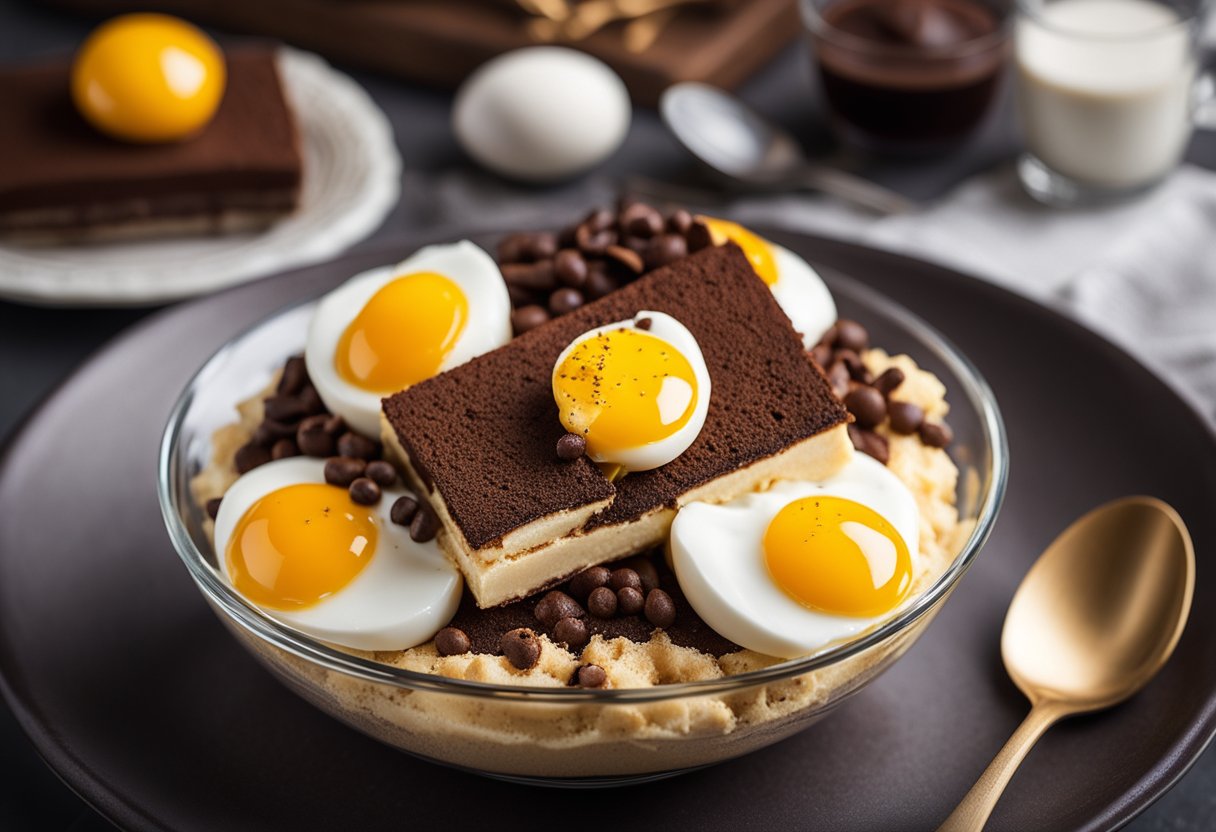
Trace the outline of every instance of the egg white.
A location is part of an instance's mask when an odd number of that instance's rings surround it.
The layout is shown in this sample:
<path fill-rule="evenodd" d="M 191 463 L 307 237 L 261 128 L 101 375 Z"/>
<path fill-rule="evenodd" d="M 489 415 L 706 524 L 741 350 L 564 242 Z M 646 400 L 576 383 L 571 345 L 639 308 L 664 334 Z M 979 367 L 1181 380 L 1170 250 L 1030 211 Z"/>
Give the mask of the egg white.
<path fill-rule="evenodd" d="M 593 461 L 622 465 L 627 471 L 642 471 L 659 467 L 673 460 L 685 451 L 698 436 L 703 426 L 708 410 L 711 392 L 710 376 L 698 343 L 690 331 L 674 317 L 661 312 L 640 311 L 630 320 L 617 322 L 590 330 L 580 335 L 563 350 L 555 363 L 554 375 L 568 356 L 579 344 L 596 337 L 601 333 L 636 327 L 636 322 L 647 318 L 652 321 L 647 333 L 668 343 L 689 362 L 697 386 L 695 408 L 684 426 L 671 435 L 661 440 L 631 448 L 615 450 L 609 455 L 588 454 Z"/>
<path fill-rule="evenodd" d="M 763 539 L 769 524 L 781 509 L 797 499 L 815 495 L 829 495 L 849 499 L 869 507 L 889 521 L 907 544 L 915 576 L 918 559 L 919 514 L 914 496 L 902 482 L 882 464 L 863 454 L 858 454 L 835 476 L 821 483 L 783 481 L 766 492 L 749 494 L 719 506 L 695 501 L 680 509 L 671 528 L 670 543 L 673 566 L 681 588 L 697 614 L 721 635 L 752 651 L 787 659 L 806 655 L 860 634 L 893 615 L 895 610 L 878 617 L 847 617 L 814 611 L 801 605 L 774 582 L 765 563 Z"/>
<path fill-rule="evenodd" d="M 377 268 L 355 276 L 321 299 L 310 323 L 305 355 L 308 372 L 322 400 L 330 411 L 342 416 L 351 427 L 369 437 L 378 437 L 382 394 L 365 390 L 342 379 L 335 366 L 335 356 L 340 339 L 349 325 L 378 290 L 395 278 L 424 271 L 441 274 L 458 285 L 467 299 L 468 313 L 465 327 L 439 368 L 443 372 L 506 343 L 512 336 L 510 299 L 497 264 L 487 253 L 470 241 L 465 240 L 456 243 L 424 247 L 397 265 Z M 402 349 L 409 349 L 408 342 L 403 340 Z"/>
<path fill-rule="evenodd" d="M 262 608 L 269 616 L 298 631 L 324 641 L 360 650 L 395 650 L 408 648 L 428 641 L 453 618 L 462 596 L 462 576 L 441 552 L 434 540 L 422 544 L 411 540 L 407 528 L 391 523 L 390 510 L 395 500 L 409 492 L 398 489 L 385 489 L 380 504 L 370 507 L 377 515 L 377 544 L 368 564 L 344 588 L 307 609 L 288 611 Z M 297 456 L 267 463 L 242 475 L 224 495 L 215 522 L 214 540 L 220 578 L 231 587 L 227 547 L 240 520 L 257 500 L 279 489 L 302 483 L 324 483 L 324 461 Z"/>
<path fill-rule="evenodd" d="M 837 320 L 837 310 L 830 291 L 820 276 L 804 259 L 784 247 L 766 240 L 773 254 L 777 272 L 777 280 L 770 288 L 776 300 L 791 321 L 795 330 L 801 334 L 805 348 L 810 349 Z"/>

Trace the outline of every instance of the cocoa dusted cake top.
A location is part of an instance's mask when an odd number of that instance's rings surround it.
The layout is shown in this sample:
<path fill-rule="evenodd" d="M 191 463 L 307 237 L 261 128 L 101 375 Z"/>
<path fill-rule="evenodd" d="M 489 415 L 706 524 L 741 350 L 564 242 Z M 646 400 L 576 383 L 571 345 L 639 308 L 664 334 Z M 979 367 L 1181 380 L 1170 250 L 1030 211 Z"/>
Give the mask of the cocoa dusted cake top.
<path fill-rule="evenodd" d="M 801 339 L 737 246 L 709 247 L 656 271 L 603 298 L 522 335 L 501 348 L 384 400 L 384 413 L 418 474 L 443 495 L 450 515 L 472 548 L 482 548 L 535 519 L 611 498 L 613 502 L 592 524 L 624 523 L 671 503 L 689 490 L 847 421 L 847 412 L 803 350 Z M 564 462 L 555 453 L 556 442 L 563 434 L 551 388 L 551 372 L 558 355 L 575 337 L 591 329 L 634 317 L 642 309 L 667 313 L 682 322 L 698 340 L 713 383 L 713 395 L 702 433 L 682 455 L 656 470 L 632 473 L 612 484 L 586 458 Z"/>
<path fill-rule="evenodd" d="M 253 46 L 234 50 L 227 56 L 228 86 L 214 119 L 196 137 L 164 144 L 128 144 L 98 133 L 74 108 L 69 92 L 69 64 L 6 70 L 0 76 L 0 156 L 7 162 L 0 166 L 0 211 L 16 211 L 107 203 L 115 200 L 215 194 L 217 201 L 232 191 L 291 190 L 299 187 L 302 163 L 295 124 L 279 82 L 274 48 Z"/>

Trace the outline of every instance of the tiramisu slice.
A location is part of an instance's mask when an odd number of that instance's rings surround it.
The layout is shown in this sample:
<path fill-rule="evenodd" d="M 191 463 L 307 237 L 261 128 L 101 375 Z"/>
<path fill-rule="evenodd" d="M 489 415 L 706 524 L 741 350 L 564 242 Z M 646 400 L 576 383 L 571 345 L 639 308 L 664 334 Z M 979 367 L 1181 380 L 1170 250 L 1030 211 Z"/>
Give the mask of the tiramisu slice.
<path fill-rule="evenodd" d="M 460 567 L 479 605 L 486 608 L 528 595 L 591 565 L 628 555 L 663 542 L 677 507 L 690 500 L 722 501 L 786 477 L 821 481 L 842 467 L 853 452 L 846 430 L 847 412 L 809 358 L 789 321 L 738 247 L 711 247 L 664 267 L 606 297 L 516 338 L 505 346 L 384 400 L 384 438 L 387 450 L 430 499 L 442 523 L 440 543 Z M 560 460 L 554 449 L 563 432 L 550 384 L 554 362 L 570 342 L 591 329 L 631 318 L 644 309 L 677 317 L 699 343 L 714 388 L 703 427 L 689 448 L 668 464 L 610 482 L 590 460 Z"/>
<path fill-rule="evenodd" d="M 159 144 L 129 144 L 100 133 L 75 110 L 69 92 L 68 63 L 6 71 L 0 74 L 0 189 L 0 236 L 22 242 L 53 243 L 123 239 L 170 234 L 224 232 L 261 229 L 295 209 L 301 182 L 302 161 L 294 118 L 281 86 L 273 48 L 248 47 L 230 52 L 227 59 L 228 86 L 215 117 L 201 132 L 184 140 Z"/>

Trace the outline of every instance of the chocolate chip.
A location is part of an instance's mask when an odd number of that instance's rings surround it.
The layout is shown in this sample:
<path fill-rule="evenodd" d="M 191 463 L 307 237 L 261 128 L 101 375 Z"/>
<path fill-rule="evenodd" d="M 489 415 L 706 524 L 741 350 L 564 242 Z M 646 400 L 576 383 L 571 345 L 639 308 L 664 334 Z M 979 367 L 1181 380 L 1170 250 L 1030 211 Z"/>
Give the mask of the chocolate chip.
<path fill-rule="evenodd" d="M 630 586 L 627 586 L 617 590 L 618 610 L 621 615 L 635 615 L 643 610 L 645 603 L 645 597 L 641 590 Z"/>
<path fill-rule="evenodd" d="M 586 448 L 586 441 L 582 435 L 571 433 L 567 433 L 558 439 L 556 446 L 556 453 L 559 458 L 566 461 L 571 461 L 579 458 L 584 455 Z"/>
<path fill-rule="evenodd" d="M 905 375 L 903 371 L 897 367 L 889 367 L 875 379 L 873 385 L 883 396 L 888 396 L 903 383 L 905 379 Z"/>
<path fill-rule="evenodd" d="M 887 404 L 881 393 L 873 387 L 858 385 L 848 392 L 844 397 L 843 402 L 848 410 L 854 415 L 857 424 L 864 428 L 874 428 L 886 418 Z"/>
<path fill-rule="evenodd" d="M 815 363 L 822 368 L 826 369 L 829 365 L 832 359 L 832 349 L 828 346 L 824 344 L 817 344 L 810 352 L 810 356 Z"/>
<path fill-rule="evenodd" d="M 653 318 L 645 317 L 635 320 L 634 324 L 636 328 L 646 331 L 649 331 L 653 325 Z"/>
<path fill-rule="evenodd" d="M 844 364 L 849 372 L 850 378 L 867 383 L 866 378 L 868 371 L 858 353 L 850 349 L 838 349 L 835 354 L 836 360 Z"/>
<path fill-rule="evenodd" d="M 586 261 L 576 249 L 563 249 L 556 254 L 554 261 L 554 268 L 557 279 L 564 285 L 574 288 L 581 288 L 586 281 L 588 274 L 588 266 Z"/>
<path fill-rule="evenodd" d="M 694 221 L 691 213 L 684 209 L 675 209 L 667 219 L 667 228 L 674 233 L 686 235 L 691 227 Z"/>
<path fill-rule="evenodd" d="M 205 507 L 205 511 L 210 518 L 214 520 L 218 514 L 221 503 L 221 498 L 218 497 L 207 500 Z"/>
<path fill-rule="evenodd" d="M 640 590 L 642 586 L 641 578 L 635 570 L 625 567 L 615 569 L 611 572 L 608 586 L 615 591 L 628 587 Z"/>
<path fill-rule="evenodd" d="M 357 458 L 370 461 L 380 457 L 380 447 L 378 442 L 356 433 L 349 431 L 340 436 L 337 441 L 336 448 L 339 456 Z"/>
<path fill-rule="evenodd" d="M 293 425 L 268 419 L 264 419 L 256 428 L 253 435 L 253 441 L 268 447 L 281 438 L 293 436 L 297 431 Z"/>
<path fill-rule="evenodd" d="M 839 319 L 836 324 L 837 333 L 834 345 L 840 349 L 846 349 L 858 352 L 864 351 L 869 346 L 869 338 L 868 333 L 864 326 L 855 321 L 848 319 Z"/>
<path fill-rule="evenodd" d="M 593 300 L 601 298 L 616 290 L 620 286 L 614 277 L 608 274 L 602 263 L 597 263 L 590 270 L 584 289 L 588 297 Z"/>
<path fill-rule="evenodd" d="M 650 238 L 663 231 L 664 223 L 661 214 L 653 207 L 645 203 L 637 202 L 625 207 L 620 213 L 618 221 L 621 228 L 629 234 L 637 237 Z"/>
<path fill-rule="evenodd" d="M 922 408 L 910 402 L 893 401 L 888 404 L 888 413 L 891 429 L 897 433 L 907 435 L 917 433 L 924 420 L 924 412 Z"/>
<path fill-rule="evenodd" d="M 461 629 L 449 626 L 442 629 L 437 633 L 434 640 L 437 651 L 441 656 L 463 655 L 471 650 L 471 642 L 469 636 Z"/>
<path fill-rule="evenodd" d="M 925 421 L 919 426 L 919 435 L 923 443 L 931 447 L 944 448 L 953 441 L 953 433 L 950 427 L 944 422 L 937 423 Z"/>
<path fill-rule="evenodd" d="M 544 307 L 534 304 L 529 304 L 516 309 L 512 313 L 512 325 L 516 334 L 521 334 L 542 325 L 550 320 L 550 314 Z"/>
<path fill-rule="evenodd" d="M 293 396 L 275 395 L 264 400 L 264 413 L 266 419 L 282 422 L 295 422 L 307 415 L 308 408 L 301 399 Z"/>
<path fill-rule="evenodd" d="M 313 457 L 324 458 L 333 455 L 336 449 L 334 436 L 327 428 L 327 424 L 331 417 L 323 414 L 308 417 L 301 422 L 296 433 L 296 444 L 302 452 Z"/>
<path fill-rule="evenodd" d="M 510 663 L 519 670 L 528 670 L 535 666 L 539 660 L 541 652 L 541 645 L 537 634 L 529 628 L 518 628 L 503 634 L 499 643 L 500 650 Z"/>
<path fill-rule="evenodd" d="M 352 481 L 349 487 L 349 493 L 353 502 L 360 505 L 374 505 L 379 502 L 382 494 L 381 487 L 369 477 L 360 477 Z"/>
<path fill-rule="evenodd" d="M 587 608 L 592 615 L 604 619 L 610 618 L 615 614 L 618 604 L 617 594 L 612 589 L 606 586 L 600 586 L 589 593 L 587 604 Z"/>
<path fill-rule="evenodd" d="M 523 263 L 505 264 L 500 267 L 503 279 L 507 284 L 530 290 L 548 291 L 557 285 L 554 263 L 550 261 L 541 261 L 533 263 Z"/>
<path fill-rule="evenodd" d="M 532 232 L 526 241 L 525 256 L 535 260 L 540 260 L 554 257 L 558 249 L 557 236 L 550 232 Z"/>
<path fill-rule="evenodd" d="M 570 592 L 577 598 L 587 599 L 591 592 L 597 588 L 606 586 L 610 578 L 610 572 L 607 568 L 600 566 L 593 566 L 575 575 L 571 580 L 569 586 Z"/>
<path fill-rule="evenodd" d="M 600 688 L 606 685 L 607 681 L 607 675 L 605 670 L 600 666 L 591 664 L 578 667 L 577 676 L 579 686 L 587 688 Z"/>
<path fill-rule="evenodd" d="M 684 235 L 687 242 L 687 248 L 689 252 L 695 252 L 711 246 L 713 242 L 712 236 L 707 225 L 700 221 L 695 220 Z"/>
<path fill-rule="evenodd" d="M 583 295 L 577 289 L 566 287 L 553 292 L 549 300 L 549 311 L 555 316 L 560 316 L 576 309 L 583 305 L 584 301 Z"/>
<path fill-rule="evenodd" d="M 507 291 L 510 302 L 513 307 L 519 307 L 528 305 L 537 302 L 537 292 L 507 283 Z"/>
<path fill-rule="evenodd" d="M 630 248 L 618 245 L 614 245 L 607 248 L 605 254 L 609 259 L 618 263 L 635 274 L 641 274 L 644 267 L 643 257 L 637 252 Z"/>
<path fill-rule="evenodd" d="M 324 467 L 324 477 L 327 483 L 342 487 L 348 487 L 357 479 L 363 476 L 366 469 L 366 462 L 361 459 L 344 456 L 337 456 L 326 459 Z"/>
<path fill-rule="evenodd" d="M 533 613 L 539 622 L 547 628 L 553 628 L 558 621 L 564 618 L 580 618 L 584 613 L 583 609 L 573 597 L 559 590 L 552 590 L 542 597 L 534 608 Z"/>
<path fill-rule="evenodd" d="M 607 208 L 599 208 L 590 212 L 584 220 L 582 224 L 587 226 L 591 231 L 601 231 L 611 228 L 615 221 L 615 216 L 613 212 Z"/>
<path fill-rule="evenodd" d="M 585 623 L 580 618 L 566 617 L 557 621 L 553 628 L 553 638 L 558 642 L 566 644 L 569 648 L 581 648 L 589 642 L 589 632 Z"/>
<path fill-rule="evenodd" d="M 241 446 L 235 453 L 234 460 L 238 473 L 243 474 L 271 460 L 271 454 L 266 448 L 253 442 Z"/>
<path fill-rule="evenodd" d="M 321 399 L 319 394 L 313 385 L 307 383 L 301 390 L 298 397 L 305 409 L 306 414 L 316 414 L 325 412 L 325 406 Z"/>
<path fill-rule="evenodd" d="M 657 569 L 648 557 L 635 557 L 623 561 L 621 565 L 633 569 L 638 575 L 641 581 L 641 589 L 644 594 L 659 586 L 659 578 Z"/>
<path fill-rule="evenodd" d="M 435 538 L 439 527 L 438 517 L 430 506 L 420 502 L 410 524 L 410 538 L 416 542 L 427 542 Z"/>
<path fill-rule="evenodd" d="M 389 463 L 383 460 L 375 460 L 368 463 L 365 472 L 367 477 L 380 486 L 386 488 L 393 486 L 397 480 L 397 473 L 395 468 Z"/>
<path fill-rule="evenodd" d="M 659 268 L 684 256 L 688 253 L 689 245 L 684 237 L 676 234 L 663 234 L 652 239 L 645 252 L 645 265 L 648 270 Z"/>
<path fill-rule="evenodd" d="M 617 234 L 609 230 L 593 231 L 588 225 L 581 225 L 576 232 L 576 243 L 580 251 L 588 255 L 603 255 L 608 247 L 617 243 Z"/>
<path fill-rule="evenodd" d="M 300 452 L 296 442 L 290 438 L 283 438 L 274 443 L 271 449 L 271 459 L 276 460 L 299 456 Z"/>
<path fill-rule="evenodd" d="M 671 596 L 663 590 L 655 588 L 649 591 L 645 598 L 644 613 L 647 620 L 656 627 L 665 628 L 671 626 L 676 617 L 676 609 L 675 604 Z"/>
<path fill-rule="evenodd" d="M 885 465 L 889 460 L 889 444 L 887 439 L 873 431 L 862 428 L 856 424 L 849 424 L 848 429 L 848 434 L 855 448 L 860 451 L 874 458 Z"/>
<path fill-rule="evenodd" d="M 844 362 L 839 360 L 833 362 L 826 371 L 827 379 L 834 393 L 838 398 L 842 398 L 847 394 L 849 386 L 850 376 L 848 369 Z"/>
<path fill-rule="evenodd" d="M 501 264 L 522 262 L 525 258 L 529 256 L 531 235 L 527 233 L 514 233 L 506 236 L 498 243 L 497 258 Z"/>
<path fill-rule="evenodd" d="M 413 496 L 405 495 L 398 498 L 393 504 L 390 509 L 390 519 L 395 524 L 403 526 L 409 526 L 415 515 L 418 509 L 419 503 Z"/>
<path fill-rule="evenodd" d="M 334 414 L 320 414 L 324 418 L 323 427 L 324 431 L 333 437 L 337 437 L 346 431 L 346 424 L 342 416 Z"/>
<path fill-rule="evenodd" d="M 288 359 L 284 367 L 276 391 L 280 396 L 292 396 L 298 393 L 308 381 L 307 369 L 303 357 L 296 356 Z"/>

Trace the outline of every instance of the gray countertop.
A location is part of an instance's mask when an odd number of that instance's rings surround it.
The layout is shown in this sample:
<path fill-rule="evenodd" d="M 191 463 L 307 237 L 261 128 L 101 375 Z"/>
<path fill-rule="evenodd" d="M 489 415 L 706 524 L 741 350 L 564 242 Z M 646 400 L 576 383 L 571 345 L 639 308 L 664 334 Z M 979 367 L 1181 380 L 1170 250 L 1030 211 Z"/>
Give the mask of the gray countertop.
<path fill-rule="evenodd" d="M 473 169 L 455 144 L 448 125 L 450 97 L 447 93 L 416 89 L 392 80 L 354 72 L 391 119 L 406 169 L 402 201 L 378 231 L 356 248 L 384 248 L 406 231 L 454 219 L 434 210 L 431 195 L 442 186 L 470 187 L 506 196 L 529 196 L 540 216 L 563 204 L 584 209 L 628 175 L 696 183 L 696 173 L 651 111 L 638 111 L 624 147 L 594 177 L 546 190 L 520 190 Z M 115 334 L 149 314 L 151 310 L 49 310 L 0 302 L 0 438 L 9 436 L 26 413 L 77 365 Z M 0 709 L 0 829 L 104 830 L 111 827 L 80 800 L 44 766 L 6 708 Z M 857 162 L 867 175 L 918 200 L 936 197 L 970 174 L 1010 160 L 1017 147 L 1007 95 L 971 145 L 945 159 L 916 162 Z M 794 130 L 813 153 L 831 151 L 802 45 L 787 50 L 741 90 L 750 104 Z M 7 0 L 0 0 L 0 65 L 70 51 L 91 27 L 91 22 Z M 1216 829 L 1216 751 L 1209 750 L 1175 788 L 1127 827 L 1138 832 L 1181 832 Z M 1188 155 L 1193 162 L 1216 169 L 1216 134 L 1197 135 Z"/>

